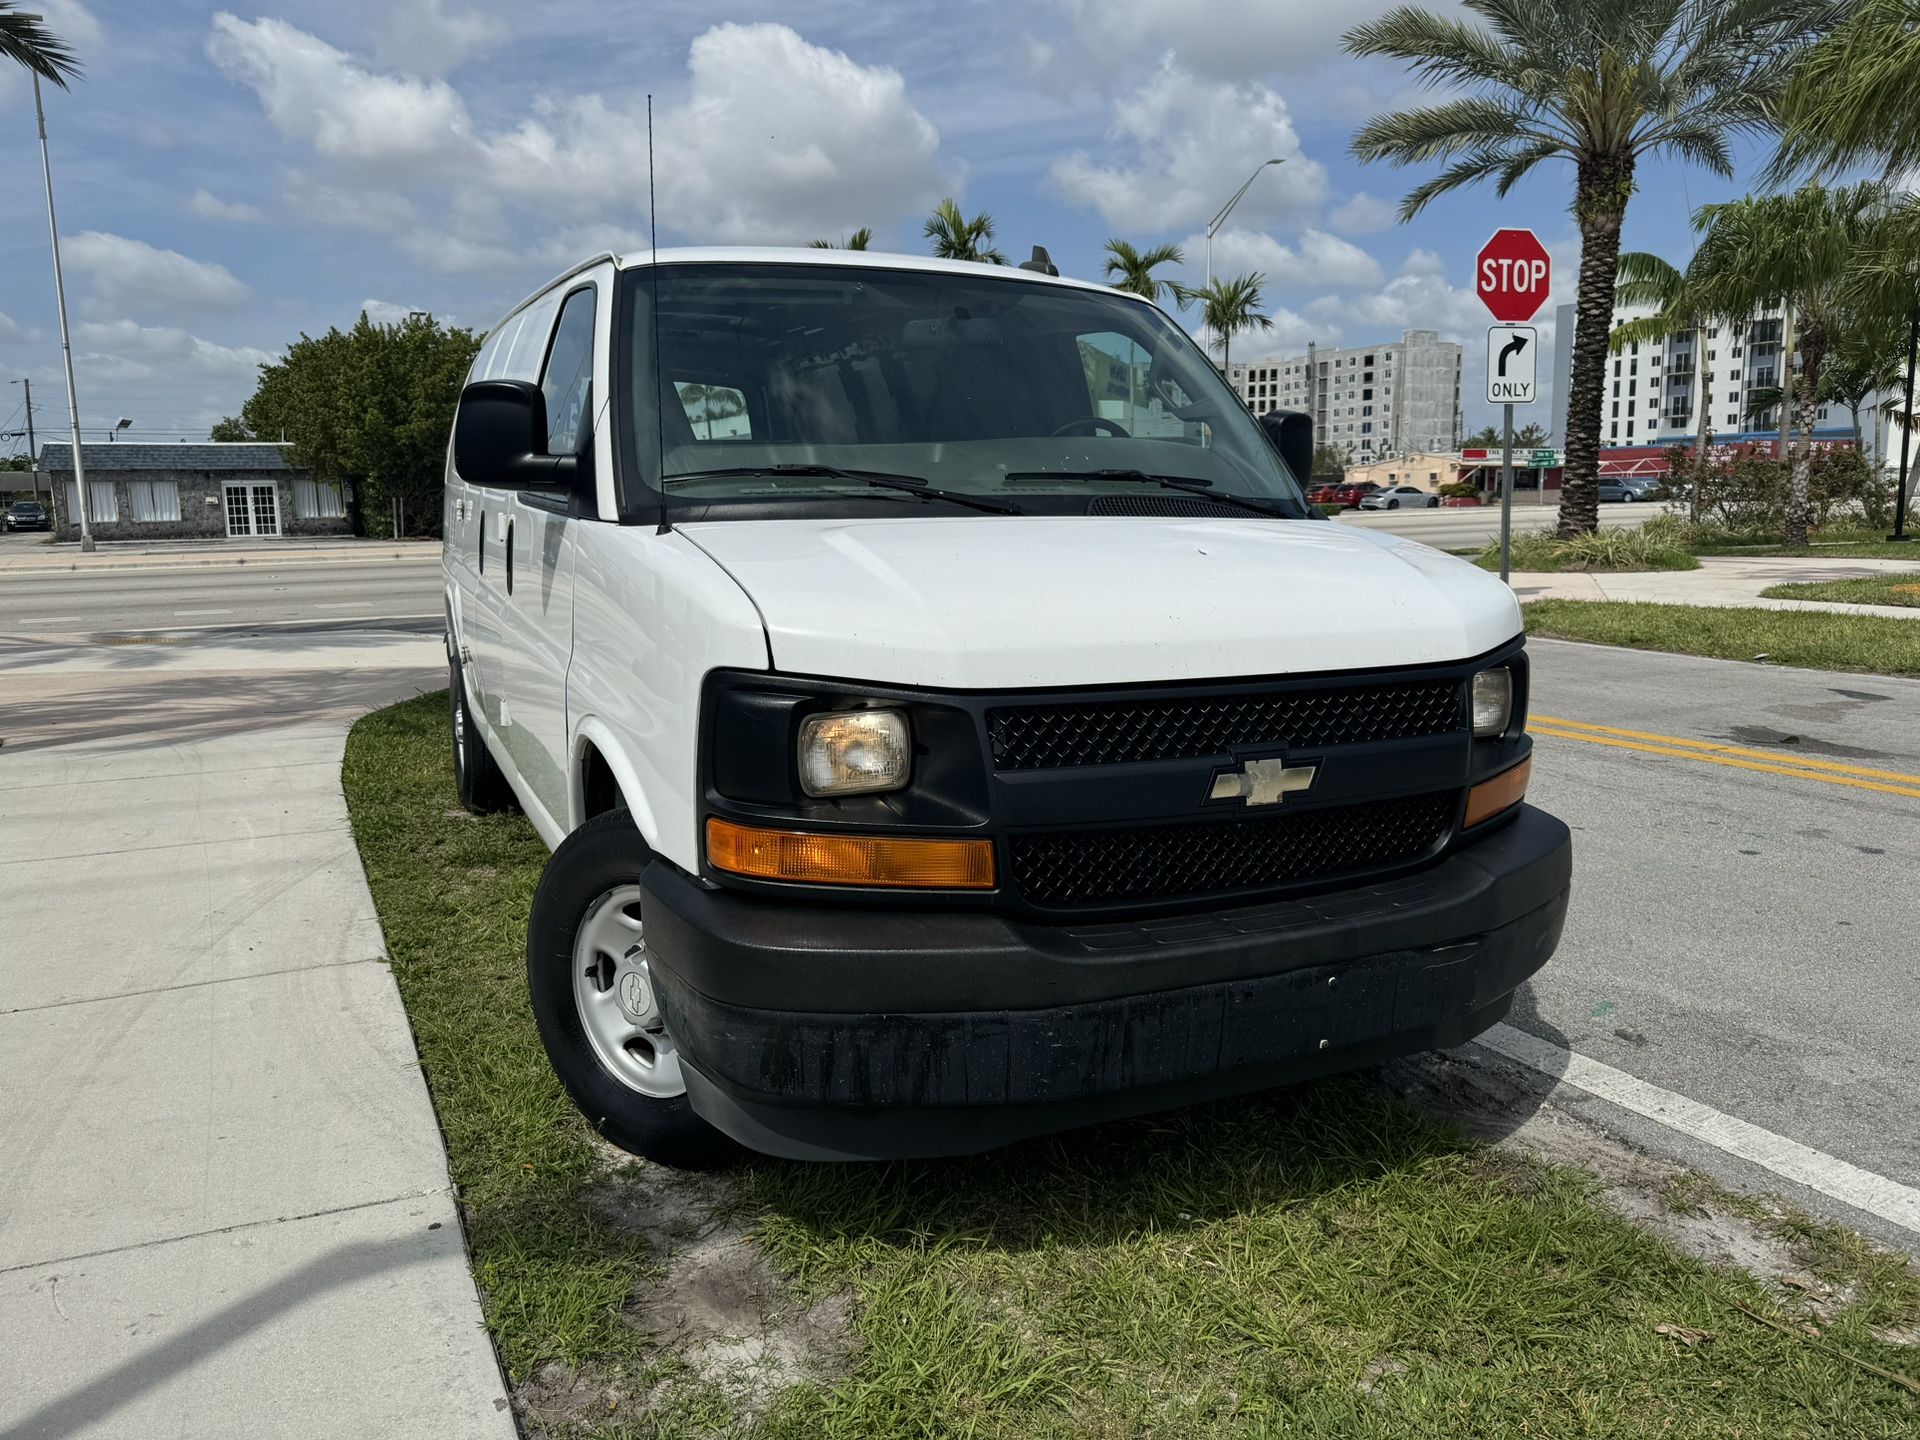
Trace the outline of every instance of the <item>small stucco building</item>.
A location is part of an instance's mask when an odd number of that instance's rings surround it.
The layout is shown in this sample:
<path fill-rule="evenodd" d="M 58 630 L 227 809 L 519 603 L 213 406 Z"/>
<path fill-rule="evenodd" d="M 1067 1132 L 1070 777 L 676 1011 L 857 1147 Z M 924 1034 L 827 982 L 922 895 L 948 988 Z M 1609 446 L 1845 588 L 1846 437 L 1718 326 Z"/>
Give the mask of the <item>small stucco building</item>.
<path fill-rule="evenodd" d="M 341 486 L 316 480 L 289 463 L 284 445 L 261 442 L 183 444 L 114 442 L 83 444 L 82 457 L 88 483 L 90 532 L 98 540 L 205 538 L 257 539 L 284 536 L 345 535 L 351 531 Z M 56 538 L 67 541 L 80 535 L 71 444 L 51 442 L 41 449 L 40 468 L 52 476 Z"/>

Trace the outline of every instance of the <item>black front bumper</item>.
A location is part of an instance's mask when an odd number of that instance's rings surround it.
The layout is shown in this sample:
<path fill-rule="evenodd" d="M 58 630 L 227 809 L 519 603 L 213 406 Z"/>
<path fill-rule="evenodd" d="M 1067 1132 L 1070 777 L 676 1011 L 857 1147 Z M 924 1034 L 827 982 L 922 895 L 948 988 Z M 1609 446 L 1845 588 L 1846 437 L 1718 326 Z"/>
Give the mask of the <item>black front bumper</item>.
<path fill-rule="evenodd" d="M 991 912 L 943 912 L 780 904 L 709 889 L 659 861 L 643 875 L 649 956 L 696 1112 L 750 1148 L 796 1158 L 867 1158 L 967 1154 L 1036 1134 L 1292 1082 L 1465 1041 L 1505 1015 L 1515 989 L 1550 957 L 1564 924 L 1571 873 L 1571 836 L 1559 820 L 1526 806 L 1496 832 L 1418 874 L 1301 899 L 1156 920 L 1040 926 Z"/>

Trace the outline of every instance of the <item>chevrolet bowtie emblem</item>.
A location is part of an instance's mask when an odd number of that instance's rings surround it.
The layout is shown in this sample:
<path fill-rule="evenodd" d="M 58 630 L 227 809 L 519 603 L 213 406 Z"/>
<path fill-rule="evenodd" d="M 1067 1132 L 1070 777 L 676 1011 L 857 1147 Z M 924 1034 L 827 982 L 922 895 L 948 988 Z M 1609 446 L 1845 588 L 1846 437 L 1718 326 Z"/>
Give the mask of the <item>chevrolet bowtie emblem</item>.
<path fill-rule="evenodd" d="M 1209 796 L 1211 800 L 1242 799 L 1247 806 L 1262 806 L 1280 803 L 1290 794 L 1307 792 L 1317 775 L 1317 765 L 1288 766 L 1283 758 L 1251 760 L 1238 770 L 1221 773 L 1214 777 Z"/>

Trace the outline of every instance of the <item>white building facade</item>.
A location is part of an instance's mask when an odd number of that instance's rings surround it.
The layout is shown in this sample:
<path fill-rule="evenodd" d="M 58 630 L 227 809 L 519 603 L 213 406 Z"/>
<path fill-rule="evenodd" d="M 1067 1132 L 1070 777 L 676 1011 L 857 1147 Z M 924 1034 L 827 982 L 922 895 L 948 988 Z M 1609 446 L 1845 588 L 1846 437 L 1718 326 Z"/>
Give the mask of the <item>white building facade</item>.
<path fill-rule="evenodd" d="M 1399 341 L 1341 349 L 1311 347 L 1306 355 L 1234 361 L 1227 369 L 1227 379 L 1257 416 L 1278 408 L 1312 414 L 1316 446 L 1330 446 L 1354 464 L 1390 455 L 1457 450 L 1460 432 L 1461 345 L 1442 341 L 1436 331 L 1408 330 Z"/>
<path fill-rule="evenodd" d="M 1778 305 L 1758 309 L 1745 322 L 1710 324 L 1698 331 L 1675 332 L 1661 341 L 1629 344 L 1607 357 L 1600 436 L 1602 446 L 1638 446 L 1687 441 L 1696 438 L 1703 405 L 1710 434 L 1723 439 L 1777 434 L 1781 416 L 1778 405 L 1756 407 L 1762 392 L 1779 390 L 1783 383 L 1783 313 Z M 1556 327 L 1560 353 L 1556 354 L 1553 435 L 1564 442 L 1575 307 L 1568 303 L 1557 308 Z M 1844 406 L 1833 416 L 1831 406 L 1821 406 L 1815 425 L 1822 429 L 1852 422 Z M 1649 307 L 1618 306 L 1614 326 L 1655 313 Z"/>

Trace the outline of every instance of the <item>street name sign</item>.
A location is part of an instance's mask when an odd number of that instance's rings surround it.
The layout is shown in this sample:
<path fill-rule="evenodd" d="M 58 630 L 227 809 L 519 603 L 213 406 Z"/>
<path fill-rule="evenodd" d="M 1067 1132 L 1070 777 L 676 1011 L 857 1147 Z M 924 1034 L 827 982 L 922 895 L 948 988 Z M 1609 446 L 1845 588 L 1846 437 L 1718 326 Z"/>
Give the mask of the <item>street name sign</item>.
<path fill-rule="evenodd" d="M 1538 350 L 1538 330 L 1532 325 L 1510 324 L 1490 326 L 1488 332 L 1486 399 L 1489 403 L 1508 405 L 1535 403 L 1537 398 Z"/>

